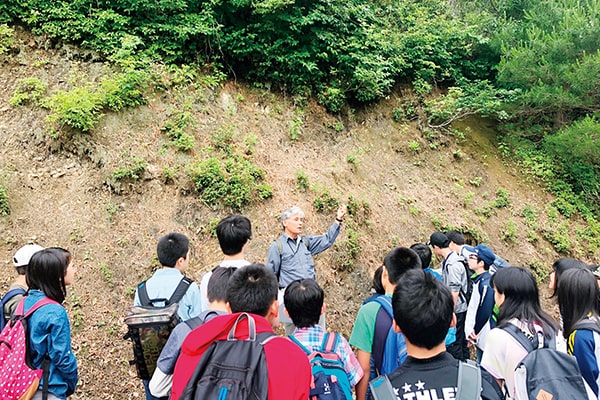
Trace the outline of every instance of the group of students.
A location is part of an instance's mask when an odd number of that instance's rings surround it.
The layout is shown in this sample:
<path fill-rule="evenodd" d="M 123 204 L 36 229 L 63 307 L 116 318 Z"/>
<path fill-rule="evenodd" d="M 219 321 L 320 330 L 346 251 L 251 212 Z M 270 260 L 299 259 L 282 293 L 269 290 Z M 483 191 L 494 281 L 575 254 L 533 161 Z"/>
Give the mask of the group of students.
<path fill-rule="evenodd" d="M 368 385 L 379 375 L 388 376 L 395 398 L 401 399 L 453 399 L 458 394 L 461 360 L 470 359 L 470 346 L 475 345 L 477 361 L 481 364 L 481 399 L 517 399 L 513 372 L 528 352 L 505 330 L 509 324 L 528 335 L 554 342 L 575 357 L 586 383 L 598 398 L 600 382 L 598 360 L 600 352 L 599 332 L 581 321 L 600 324 L 600 291 L 590 265 L 571 259 L 560 259 L 554 263 L 550 283 L 557 297 L 562 320 L 560 324 L 542 310 L 536 280 L 528 268 L 510 267 L 486 245 L 467 246 L 459 232 L 433 233 L 428 243 L 417 243 L 410 247 L 396 247 L 386 254 L 373 282 L 374 293 L 359 309 L 349 340 L 338 334 L 328 334 L 325 327 L 324 292 L 317 282 L 312 256 L 332 246 L 340 231 L 346 212 L 343 205 L 337 212 L 335 221 L 325 234 L 316 236 L 303 235 L 304 212 L 294 206 L 281 215 L 282 235 L 270 245 L 266 264 L 251 263 L 243 257 L 252 234 L 250 219 L 235 214 L 221 220 L 215 229 L 224 260 L 201 278 L 200 285 L 191 281 L 177 305 L 180 324 L 175 327 L 161 352 L 153 376 L 143 382 L 147 400 L 195 398 L 197 366 L 214 353 L 214 343 L 264 335 L 262 346 L 268 379 L 265 389 L 268 399 L 307 399 L 315 382 L 307 354 L 324 350 L 326 342 L 336 343 L 330 349 L 337 356 L 357 400 L 364 400 L 374 395 Z M 30 258 L 26 263 L 15 255 L 15 264 L 25 277 L 26 296 L 5 305 L 6 316 L 15 313 L 15 304 L 21 304 L 19 312 L 25 312 L 43 297 L 54 300 L 29 317 L 30 341 L 34 367 L 41 365 L 44 358 L 49 358 L 49 376 L 43 379 L 35 399 L 41 399 L 45 389 L 50 400 L 65 399 L 74 392 L 78 378 L 77 364 L 71 348 L 69 323 L 65 309 L 61 305 L 77 270 L 68 251 L 58 248 L 24 247 Z M 157 253 L 161 267 L 144 284 L 145 295 L 151 299 L 169 299 L 183 280 L 190 260 L 190 241 L 184 234 L 170 233 L 158 240 Z M 441 274 L 431 269 L 432 253 L 441 258 Z M 286 337 L 274 334 L 284 319 Z M 142 305 L 140 285 L 136 291 L 134 305 Z"/>

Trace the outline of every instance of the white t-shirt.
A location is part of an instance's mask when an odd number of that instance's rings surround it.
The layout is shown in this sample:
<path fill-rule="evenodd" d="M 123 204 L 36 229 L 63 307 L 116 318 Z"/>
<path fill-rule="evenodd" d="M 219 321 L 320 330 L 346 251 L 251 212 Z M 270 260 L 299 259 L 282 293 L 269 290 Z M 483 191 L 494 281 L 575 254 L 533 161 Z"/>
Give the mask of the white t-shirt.
<path fill-rule="evenodd" d="M 207 289 L 208 283 L 212 274 L 212 270 L 204 274 L 202 277 L 200 284 L 201 312 L 208 310 L 210 304 L 208 298 Z M 217 267 L 234 268 L 232 267 L 238 268 L 252 264 L 245 260 L 229 260 L 223 261 Z"/>

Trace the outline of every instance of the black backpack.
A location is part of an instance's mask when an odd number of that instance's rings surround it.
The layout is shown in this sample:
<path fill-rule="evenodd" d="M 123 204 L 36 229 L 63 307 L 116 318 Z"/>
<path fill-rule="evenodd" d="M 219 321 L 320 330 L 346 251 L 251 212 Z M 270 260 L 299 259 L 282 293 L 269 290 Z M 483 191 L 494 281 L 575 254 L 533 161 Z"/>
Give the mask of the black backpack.
<path fill-rule="evenodd" d="M 178 400 L 215 400 L 228 399 L 243 400 L 247 399 L 266 400 L 268 396 L 268 376 L 267 365 L 263 347 L 269 340 L 279 337 L 272 332 L 256 333 L 255 319 L 249 314 L 241 313 L 228 334 L 227 339 L 214 342 L 202 356 L 182 394 Z M 235 334 L 238 324 L 247 318 L 249 335 L 247 339 L 240 340 L 235 338 Z"/>
<path fill-rule="evenodd" d="M 178 315 L 178 304 L 193 281 L 184 276 L 169 299 L 150 299 L 147 292 L 145 281 L 138 285 L 138 295 L 142 306 L 133 306 L 124 320 L 129 329 L 123 339 L 132 339 L 133 345 L 134 359 L 130 361 L 130 365 L 136 365 L 137 372 L 140 379 L 149 380 L 154 372 L 160 354 L 168 339 L 174 327 L 181 321 Z M 160 303 L 165 306 L 154 306 Z"/>
<path fill-rule="evenodd" d="M 467 305 L 468 305 L 472 296 L 473 288 L 473 281 L 472 276 L 474 272 L 469 268 L 467 260 L 461 256 L 460 261 L 464 267 L 467 281 L 467 289 L 468 290 L 464 291 L 461 284 L 460 295 L 465 301 Z"/>

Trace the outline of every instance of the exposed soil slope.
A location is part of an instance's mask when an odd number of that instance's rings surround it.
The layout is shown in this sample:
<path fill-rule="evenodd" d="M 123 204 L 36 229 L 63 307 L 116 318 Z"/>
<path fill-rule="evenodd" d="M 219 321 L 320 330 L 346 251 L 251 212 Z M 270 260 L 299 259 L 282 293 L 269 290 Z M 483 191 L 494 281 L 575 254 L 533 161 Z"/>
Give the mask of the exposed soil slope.
<path fill-rule="evenodd" d="M 254 232 L 247 259 L 264 262 L 268 245 L 279 233 L 278 213 L 294 203 L 307 210 L 307 233 L 325 232 L 335 213 L 317 213 L 312 202 L 325 190 L 344 203 L 351 196 L 366 207 L 362 214 L 349 217 L 361 251 L 352 266 L 342 271 L 339 267 L 348 238 L 347 231 L 341 234 L 337 246 L 317 257 L 318 280 L 326 289 L 329 327 L 348 336 L 358 307 L 367 294 L 372 273 L 391 246 L 426 241 L 437 224 L 471 229 L 514 265 L 530 265 L 534 260 L 546 268 L 557 255 L 541 237 L 528 242 L 528 232 L 545 227 L 544 207 L 552 198 L 521 176 L 520 172 L 498 157 L 493 130 L 480 120 L 461 126 L 465 138 L 441 134 L 426 140 L 414 123 L 396 123 L 392 118 L 392 109 L 398 106 L 400 92 L 379 104 L 335 118 L 311 102 L 301 112 L 288 97 L 233 82 L 226 83 L 222 88 L 186 92 L 157 92 L 145 106 L 105 115 L 89 134 L 77 135 L 65 145 L 48 136 L 45 119 L 47 111 L 33 106 L 12 107 L 8 104 L 20 78 L 37 76 L 49 84 L 47 93 L 71 86 L 75 80 L 95 82 L 110 69 L 97 61 L 81 62 L 81 54 L 72 47 L 44 50 L 41 39 L 22 37 L 14 53 L 6 57 L 0 67 L 0 169 L 9 194 L 11 215 L 0 218 L 0 289 L 4 292 L 13 278 L 12 253 L 27 241 L 68 248 L 75 256 L 80 270 L 66 303 L 72 323 L 74 348 L 80 364 L 81 383 L 73 399 L 143 399 L 143 389 L 128 361 L 131 357 L 130 344 L 122 339 L 125 329 L 123 322 L 136 284 L 152 274 L 157 238 L 170 231 L 181 231 L 192 238 L 196 252 L 188 274 L 197 279 L 221 259 L 217 242 L 208 232 L 211 222 L 230 213 L 227 209 L 208 207 L 195 196 L 185 168 L 193 161 L 208 157 L 204 149 L 219 130 L 229 129 L 238 148 L 254 136 L 253 163 L 266 171 L 267 181 L 274 189 L 273 198 L 241 211 L 252 219 Z M 160 129 L 185 102 L 197 122 L 189 132 L 194 135 L 196 146 L 191 153 L 176 152 Z M 120 196 L 104 184 L 113 171 L 127 164 L 134 156 L 149 163 L 143 179 L 123 187 Z M 510 194 L 510 207 L 492 208 L 488 217 L 474 211 L 489 207 L 500 187 Z M 536 229 L 527 226 L 519 215 L 525 206 L 540 211 Z M 297 173 L 305 172 L 311 187 L 305 192 L 298 188 Z M 291 140 L 290 129 L 298 116 L 302 122 L 297 140 Z M 507 221 L 514 223 L 514 237 L 502 240 Z M 162 171 L 167 167 L 176 172 L 173 181 L 165 184 Z"/>

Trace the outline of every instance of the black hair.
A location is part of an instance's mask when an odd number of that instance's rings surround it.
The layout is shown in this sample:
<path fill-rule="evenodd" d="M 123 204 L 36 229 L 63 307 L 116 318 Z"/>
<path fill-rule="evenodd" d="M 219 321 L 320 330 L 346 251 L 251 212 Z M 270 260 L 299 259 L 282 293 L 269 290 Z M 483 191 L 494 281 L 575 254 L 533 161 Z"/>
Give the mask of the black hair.
<path fill-rule="evenodd" d="M 230 278 L 227 289 L 227 300 L 233 313 L 240 312 L 247 312 L 263 316 L 267 316 L 269 310 L 273 302 L 277 300 L 278 290 L 278 281 L 271 269 L 266 268 L 264 264 L 254 263 L 237 269 Z"/>
<path fill-rule="evenodd" d="M 228 283 L 230 278 L 233 274 L 237 268 L 233 267 L 218 267 L 213 270 L 208 282 L 207 287 L 207 295 L 209 302 L 220 301 L 227 302 L 227 293 Z"/>
<path fill-rule="evenodd" d="M 425 348 L 430 350 L 444 341 L 452 321 L 454 309 L 454 301 L 450 289 L 434 276 L 420 269 L 414 269 L 405 272 L 398 281 L 392 297 L 392 303 L 395 322 L 400 328 L 407 341 L 418 347 Z"/>
<path fill-rule="evenodd" d="M 547 313 L 541 309 L 538 286 L 532 273 L 527 269 L 520 267 L 512 267 L 498 270 L 491 278 L 490 283 L 497 293 L 504 295 L 504 302 L 499 306 L 498 323 L 498 327 L 502 327 L 507 325 L 511 319 L 517 319 L 526 324 L 531 332 L 535 330 L 533 322 L 541 324 L 546 338 L 551 338 L 558 332 L 559 327 L 555 320 Z"/>
<path fill-rule="evenodd" d="M 598 318 L 599 312 L 598 305 L 598 301 L 600 297 L 600 291 L 594 275 L 590 270 L 581 268 L 576 268 L 565 271 L 562 276 L 557 290 L 558 302 L 560 311 L 563 321 L 563 334 L 565 338 L 568 338 L 575 324 L 590 315 Z"/>
<path fill-rule="evenodd" d="M 555 284 L 553 292 L 550 297 L 555 297 L 557 294 L 557 290 L 559 283 L 561 277 L 564 272 L 570 269 L 576 269 L 574 268 L 583 269 L 590 269 L 589 265 L 583 262 L 573 258 L 559 258 L 553 263 L 552 268 L 555 275 Z"/>
<path fill-rule="evenodd" d="M 449 240 L 457 245 L 464 245 L 465 243 L 465 238 L 463 234 L 462 233 L 455 230 L 450 230 L 445 233 Z"/>
<path fill-rule="evenodd" d="M 385 289 L 382 282 L 383 265 L 381 265 L 375 270 L 372 282 L 372 288 L 376 294 L 385 294 Z"/>
<path fill-rule="evenodd" d="M 299 328 L 308 327 L 318 324 L 320 317 L 324 301 L 324 291 L 314 279 L 302 279 L 293 281 L 286 287 L 284 295 L 284 303 L 289 315 L 295 326 Z"/>
<path fill-rule="evenodd" d="M 432 253 L 431 248 L 427 245 L 423 243 L 416 243 L 412 245 L 409 248 L 416 252 L 419 257 L 421 261 L 421 268 L 425 269 L 431 266 Z"/>
<path fill-rule="evenodd" d="M 40 290 L 49 298 L 59 303 L 64 301 L 67 291 L 66 292 L 65 276 L 69 265 L 72 259 L 71 255 L 66 249 L 55 247 L 51 247 L 39 251 L 33 254 L 30 261 L 27 269 L 26 280 L 29 289 L 36 289 Z"/>
<path fill-rule="evenodd" d="M 170 233 L 160 238 L 157 247 L 157 254 L 160 264 L 165 267 L 174 267 L 180 258 L 187 258 L 190 243 L 188 237 L 180 233 Z"/>
<path fill-rule="evenodd" d="M 18 275 L 26 275 L 27 265 L 25 265 L 23 266 L 15 267 Z"/>
<path fill-rule="evenodd" d="M 220 247 L 222 251 L 225 255 L 234 255 L 240 253 L 245 245 L 252 236 L 251 222 L 247 217 L 240 215 L 232 215 L 223 219 L 216 225 L 216 232 Z"/>
<path fill-rule="evenodd" d="M 405 247 L 396 247 L 389 252 L 385 257 L 383 263 L 388 274 L 389 280 L 391 283 L 395 284 L 403 273 L 414 268 L 421 268 L 421 260 L 415 251 Z"/>

